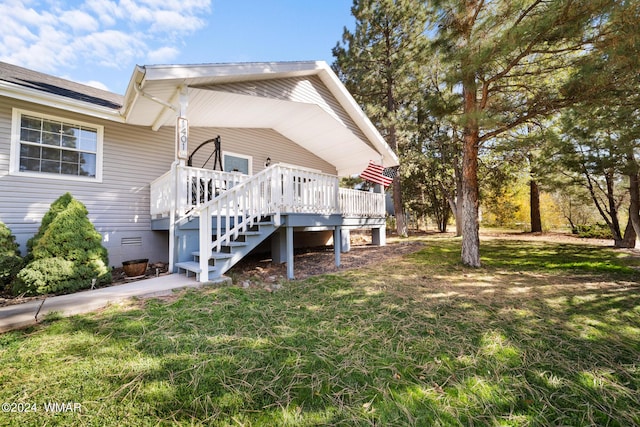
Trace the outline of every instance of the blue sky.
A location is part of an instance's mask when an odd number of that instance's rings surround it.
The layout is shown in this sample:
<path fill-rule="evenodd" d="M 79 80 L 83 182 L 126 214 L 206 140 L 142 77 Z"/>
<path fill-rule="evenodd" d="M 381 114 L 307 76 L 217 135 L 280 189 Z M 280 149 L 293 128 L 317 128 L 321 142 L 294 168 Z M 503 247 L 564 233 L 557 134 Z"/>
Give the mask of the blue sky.
<path fill-rule="evenodd" d="M 74 1 L 54 0 L 0 0 L 0 14 L 3 18 L 0 27 L 0 60 L 21 66 L 123 94 L 136 64 L 188 64 L 230 62 L 316 60 L 334 61 L 330 51 L 341 38 L 344 27 L 353 28 L 354 20 L 350 13 L 353 0 L 78 0 Z"/>

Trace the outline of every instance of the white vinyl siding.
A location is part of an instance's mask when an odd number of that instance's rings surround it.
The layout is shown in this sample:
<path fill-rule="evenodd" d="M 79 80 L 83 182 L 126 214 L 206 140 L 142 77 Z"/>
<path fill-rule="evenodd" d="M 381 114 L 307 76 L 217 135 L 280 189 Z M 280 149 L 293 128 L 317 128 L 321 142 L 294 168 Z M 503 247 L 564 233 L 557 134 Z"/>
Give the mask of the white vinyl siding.
<path fill-rule="evenodd" d="M 168 261 L 166 235 L 151 230 L 149 187 L 151 181 L 168 171 L 174 159 L 175 147 L 175 129 L 162 129 L 156 133 L 147 128 L 127 125 L 87 117 L 82 115 L 0 97 L 0 218 L 18 238 L 24 256 L 26 240 L 34 235 L 51 203 L 68 191 L 88 208 L 90 220 L 103 237 L 103 243 L 109 251 L 110 265 L 119 267 L 122 260 L 148 257 L 152 261 Z M 103 128 L 102 167 L 102 178 L 100 182 L 95 179 L 52 179 L 54 174 L 9 174 L 10 164 L 12 125 L 12 106 L 41 116 L 60 117 L 73 123 L 88 123 Z M 125 243 L 131 239 L 142 239 L 142 245 L 135 247 L 123 245 L 123 238 Z"/>

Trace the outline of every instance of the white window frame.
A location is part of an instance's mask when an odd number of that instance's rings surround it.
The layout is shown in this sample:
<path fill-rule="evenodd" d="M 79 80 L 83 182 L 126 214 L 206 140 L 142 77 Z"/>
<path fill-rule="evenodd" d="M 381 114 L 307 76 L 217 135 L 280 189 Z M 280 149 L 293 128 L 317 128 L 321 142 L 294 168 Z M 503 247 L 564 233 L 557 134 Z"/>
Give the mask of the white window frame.
<path fill-rule="evenodd" d="M 248 155 L 241 154 L 227 151 L 222 151 L 223 171 L 227 171 L 226 167 L 225 156 L 230 156 L 245 159 L 249 160 L 248 161 L 248 175 L 253 175 L 252 170 L 253 172 L 253 167 L 252 162 L 253 157 Z"/>
<path fill-rule="evenodd" d="M 69 181 L 102 182 L 104 126 L 72 119 L 21 109 L 13 108 L 12 115 L 11 143 L 10 160 L 10 175 L 26 176 L 47 179 L 53 179 Z M 20 151 L 21 117 L 25 115 L 44 119 L 63 122 L 69 124 L 89 127 L 97 130 L 96 161 L 96 170 L 95 177 L 78 176 L 72 175 L 42 172 L 24 171 L 20 171 Z"/>

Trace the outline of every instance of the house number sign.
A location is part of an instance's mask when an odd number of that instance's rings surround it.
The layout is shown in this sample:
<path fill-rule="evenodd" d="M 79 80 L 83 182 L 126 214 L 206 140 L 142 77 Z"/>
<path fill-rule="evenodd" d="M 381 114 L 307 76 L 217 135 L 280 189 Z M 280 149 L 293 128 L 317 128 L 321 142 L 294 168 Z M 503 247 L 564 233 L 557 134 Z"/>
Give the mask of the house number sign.
<path fill-rule="evenodd" d="M 188 156 L 188 120 L 183 117 L 178 117 L 177 128 L 178 158 L 182 159 L 186 159 Z"/>

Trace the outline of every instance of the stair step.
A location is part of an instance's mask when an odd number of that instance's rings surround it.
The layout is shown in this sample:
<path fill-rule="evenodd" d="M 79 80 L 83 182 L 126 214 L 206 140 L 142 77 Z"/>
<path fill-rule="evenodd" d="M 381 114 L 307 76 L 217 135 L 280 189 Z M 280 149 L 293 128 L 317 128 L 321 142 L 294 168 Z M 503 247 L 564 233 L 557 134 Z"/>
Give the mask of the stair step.
<path fill-rule="evenodd" d="M 221 245 L 221 246 L 234 247 L 242 247 L 247 246 L 247 242 L 242 242 L 233 241 L 226 243 Z"/>
<path fill-rule="evenodd" d="M 187 261 L 185 262 L 179 262 L 175 264 L 178 268 L 196 273 L 201 273 L 200 263 L 193 261 Z M 216 267 L 214 266 L 209 265 L 208 271 L 210 272 L 215 271 Z"/>
<path fill-rule="evenodd" d="M 246 231 L 244 232 L 240 232 L 239 235 L 246 236 L 258 236 L 264 233 L 257 231 Z"/>
<path fill-rule="evenodd" d="M 231 258 L 234 255 L 230 253 L 214 252 L 213 252 L 210 258 L 215 260 L 219 260 Z M 195 251 L 191 253 L 193 256 L 197 257 L 201 256 L 199 251 Z"/>

